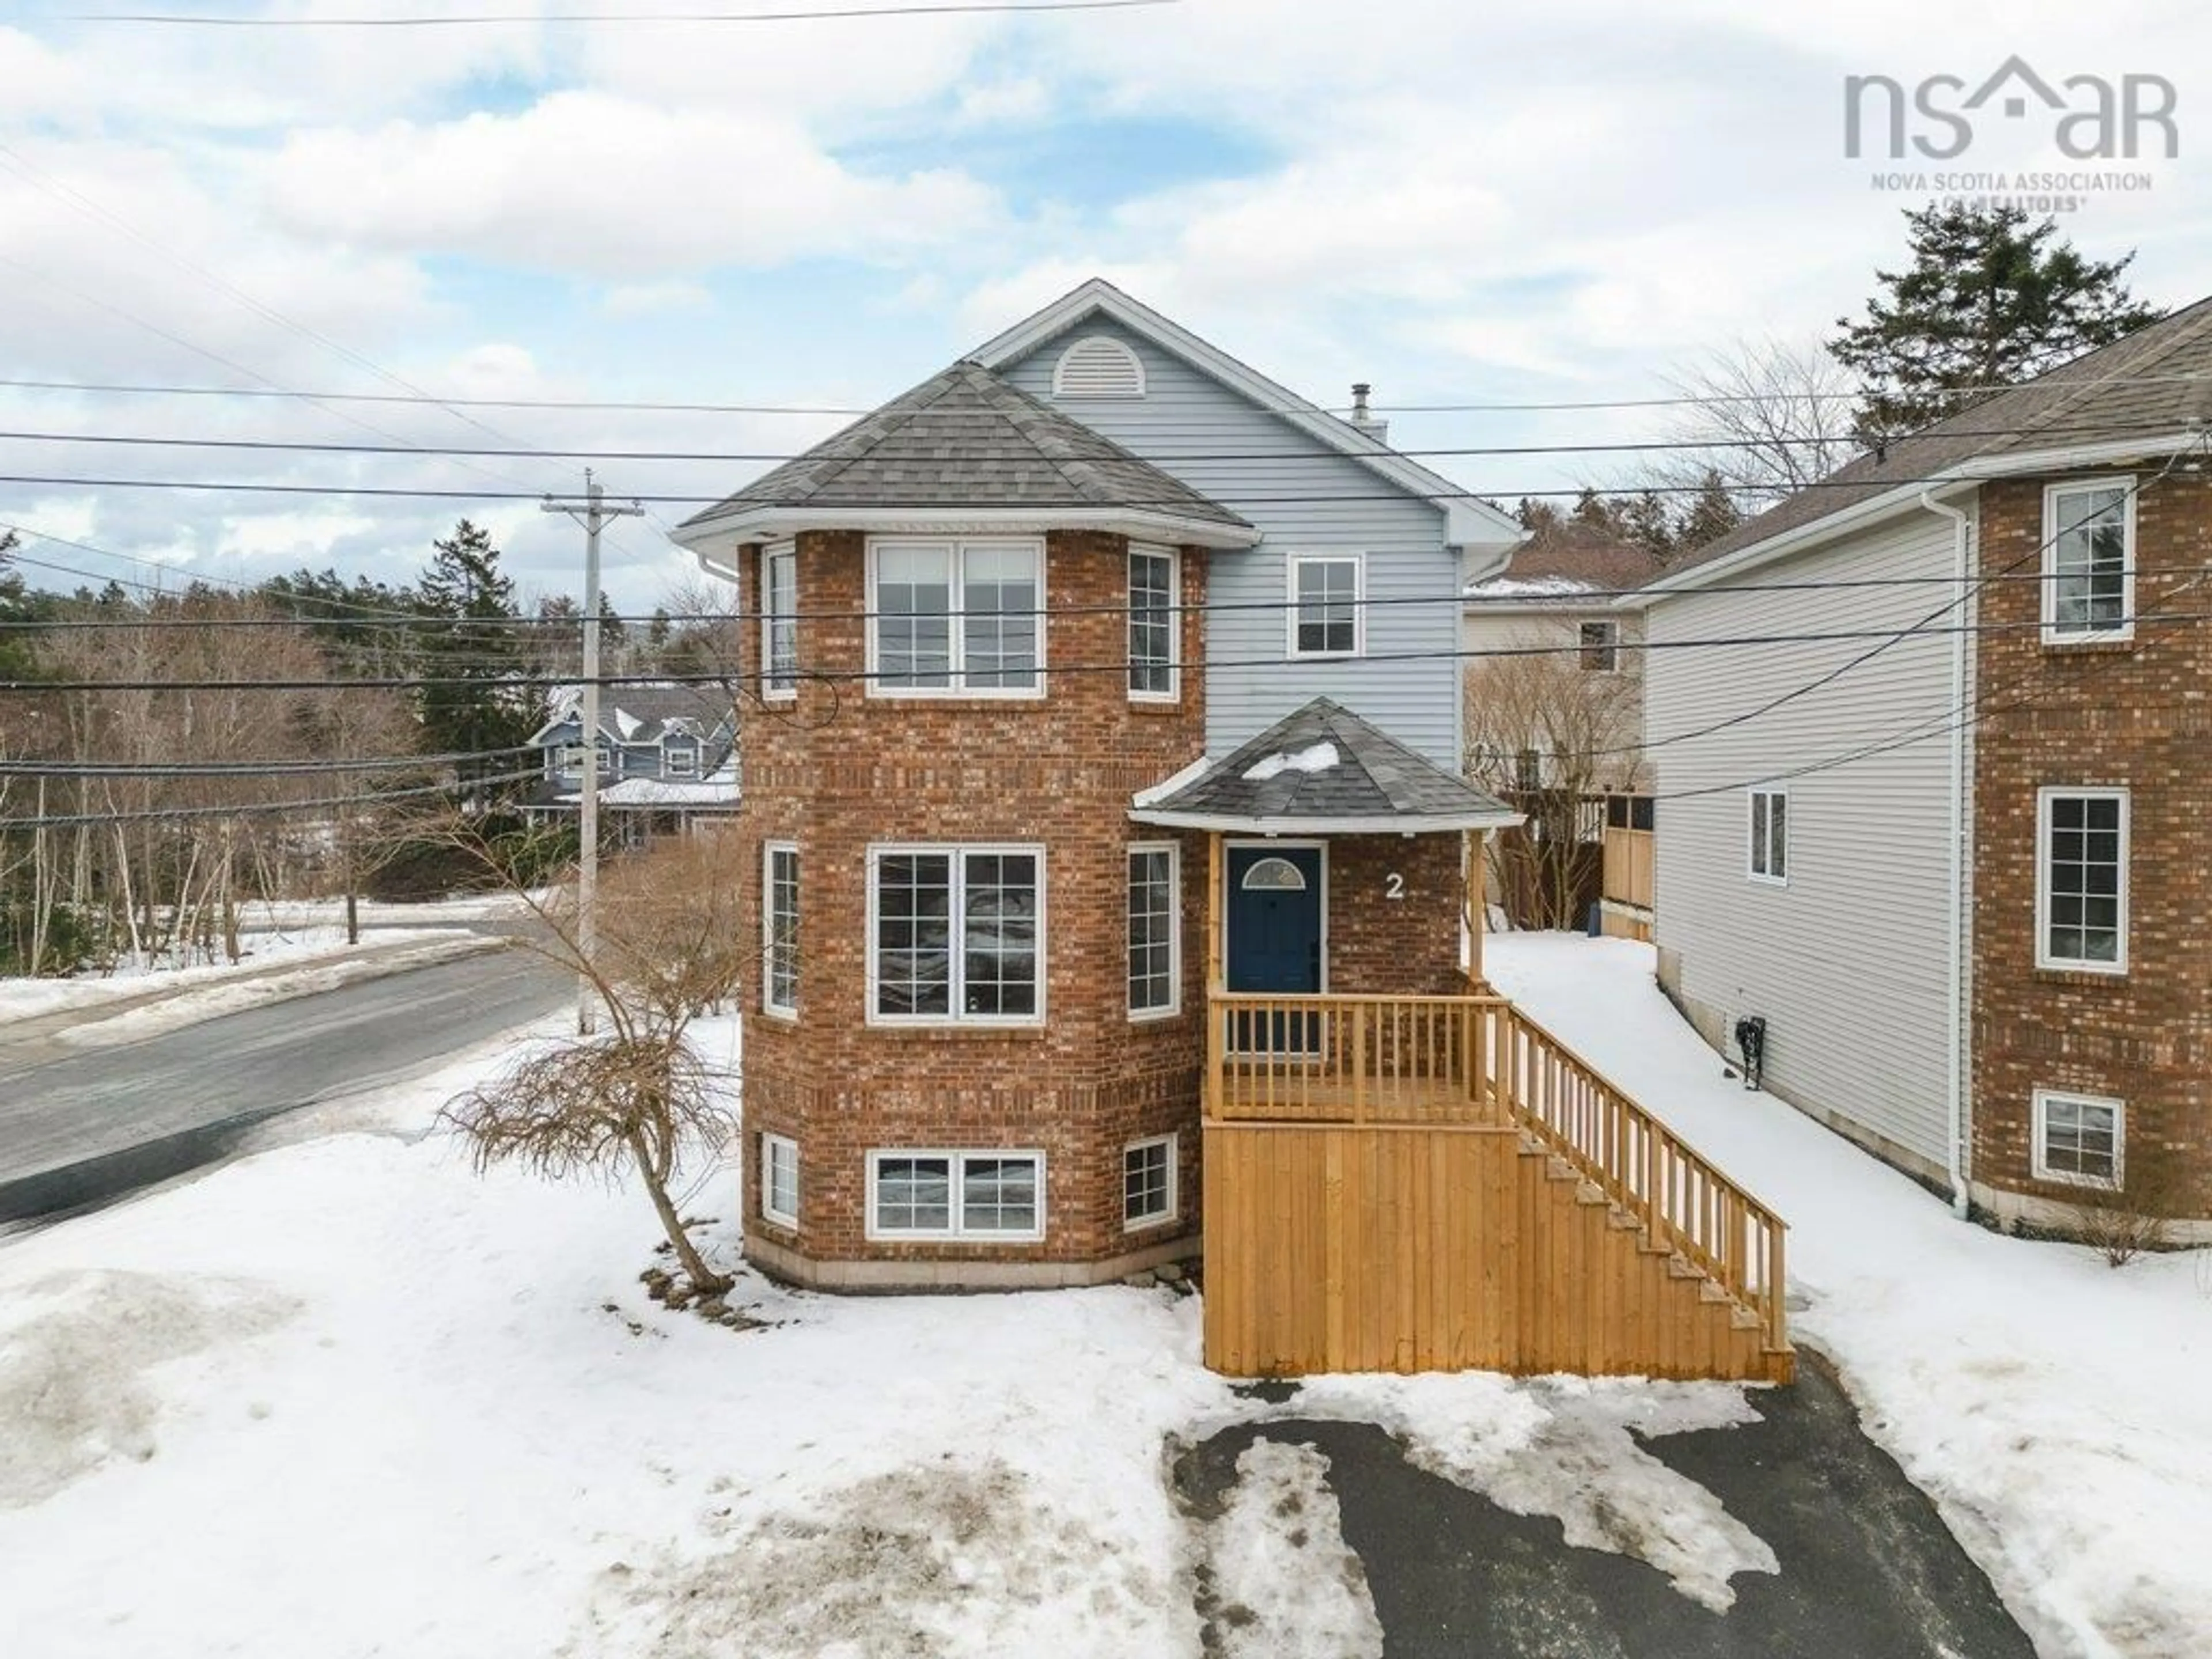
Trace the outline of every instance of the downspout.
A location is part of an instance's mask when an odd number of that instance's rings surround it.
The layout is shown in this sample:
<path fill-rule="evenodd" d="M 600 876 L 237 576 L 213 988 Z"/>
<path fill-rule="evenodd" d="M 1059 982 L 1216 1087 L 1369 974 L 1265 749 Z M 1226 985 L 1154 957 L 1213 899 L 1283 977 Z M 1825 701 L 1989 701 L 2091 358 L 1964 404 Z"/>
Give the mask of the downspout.
<path fill-rule="evenodd" d="M 1948 1146 L 1948 1171 L 1953 1214 L 1963 1220 L 1971 1215 L 1966 1166 L 1968 1128 L 1963 1057 L 1965 1034 L 1963 1002 L 1965 989 L 1964 872 L 1968 852 L 1966 822 L 1966 655 L 1970 635 L 1962 617 L 1952 630 L 1951 708 L 1954 712 L 1949 750 L 1948 961 L 1946 1084 Z M 1965 511 L 1936 500 L 1929 489 L 1918 495 L 1919 506 L 1952 520 L 1954 529 L 1954 571 L 1960 605 L 1965 603 L 1970 575 L 1970 520 Z"/>

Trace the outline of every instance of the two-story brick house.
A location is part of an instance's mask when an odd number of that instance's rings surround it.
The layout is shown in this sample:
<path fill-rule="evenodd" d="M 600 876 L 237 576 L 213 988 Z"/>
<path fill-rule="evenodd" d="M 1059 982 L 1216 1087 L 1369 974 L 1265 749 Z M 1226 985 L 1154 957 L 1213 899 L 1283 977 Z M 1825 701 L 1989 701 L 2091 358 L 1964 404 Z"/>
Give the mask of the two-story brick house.
<path fill-rule="evenodd" d="M 764 713 L 748 722 L 742 880 L 763 929 L 759 969 L 744 987 L 746 1251 L 761 1266 L 801 1282 L 850 1288 L 1090 1283 L 1193 1257 L 1218 1134 L 1238 1111 L 1255 1130 L 1416 1114 L 1483 1131 L 1454 1146 L 1512 1165 L 1523 1143 L 1504 1119 L 1502 1002 L 1480 995 L 1480 939 L 1465 929 L 1469 842 L 1518 817 L 1460 778 L 1456 633 L 1461 588 L 1519 539 L 1512 521 L 1103 283 L 1091 283 L 680 527 L 678 538 L 733 589 L 755 650 L 743 671 Z M 1692 1352 L 1771 1370 L 1780 1344 L 1778 1294 L 1747 1291 Z M 1466 1318 L 1450 1322 L 1449 1352 L 1551 1364 L 1497 1318 L 1475 1349 Z M 1249 1370 L 1297 1365 L 1295 1332 L 1265 1331 L 1224 1364 Z M 1530 1176 L 1528 1200 L 1582 1228 L 1571 1202 Z"/>
<path fill-rule="evenodd" d="M 2005 1220 L 2066 1227 L 2082 1203 L 2131 1190 L 2212 1229 L 2212 935 L 2201 917 L 2212 860 L 2212 633 L 2203 594 L 2212 578 L 2212 301 L 2203 302 L 1869 456 L 1759 517 L 1651 585 L 1647 627 L 1654 644 L 1745 635 L 1763 642 L 1722 650 L 1655 650 L 1646 674 L 1647 736 L 1668 825 L 1657 857 L 1661 976 L 1712 1041 L 1728 1045 L 1740 1018 L 1765 1018 L 1766 1085 L 1936 1188 Z"/>

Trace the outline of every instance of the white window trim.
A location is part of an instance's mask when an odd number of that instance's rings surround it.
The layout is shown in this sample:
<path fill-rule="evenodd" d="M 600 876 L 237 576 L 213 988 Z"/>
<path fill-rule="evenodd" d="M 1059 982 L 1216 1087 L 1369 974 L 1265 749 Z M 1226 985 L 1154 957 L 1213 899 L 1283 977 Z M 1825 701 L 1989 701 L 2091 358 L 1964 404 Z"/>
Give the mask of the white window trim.
<path fill-rule="evenodd" d="M 2130 918 L 2131 854 L 2131 806 L 2130 789 L 2120 787 L 2081 786 L 2045 786 L 2038 790 L 2035 852 L 2035 963 L 2039 969 L 2124 975 L 2129 971 Z M 2058 799 L 2116 799 L 2119 805 L 2117 957 L 2112 963 L 2052 957 L 2049 950 L 2050 906 L 2049 875 L 2052 801 Z"/>
<path fill-rule="evenodd" d="M 1746 848 L 1746 872 L 1747 879 L 1763 884 L 1786 888 L 1790 884 L 1790 873 L 1792 865 L 1790 840 L 1790 826 L 1794 816 L 1789 806 L 1790 793 L 1785 787 L 1754 787 L 1747 790 Z M 1779 798 L 1784 802 L 1784 825 L 1783 839 L 1783 874 L 1778 876 L 1758 869 L 1759 851 L 1757 801 L 1762 798 Z"/>
<path fill-rule="evenodd" d="M 780 1004 L 773 1000 L 775 932 L 775 921 L 773 900 L 775 857 L 780 853 L 789 853 L 796 864 L 800 855 L 797 842 L 786 840 L 763 842 L 763 848 L 761 906 L 763 939 L 761 1004 L 764 1013 L 782 1018 L 795 1019 L 799 1013 L 798 1003 Z M 794 963 L 793 983 L 797 988 L 797 970 Z M 798 866 L 803 883 L 803 864 Z"/>
<path fill-rule="evenodd" d="M 1123 1231 L 1127 1232 L 1139 1231 L 1172 1224 L 1180 1219 L 1180 1156 L 1179 1136 L 1172 1133 L 1129 1142 L 1123 1148 L 1122 1177 L 1124 1212 Z M 1167 1152 L 1166 1209 L 1162 1212 L 1132 1218 L 1127 1212 L 1127 1158 L 1130 1154 L 1156 1146 L 1165 1146 Z"/>
<path fill-rule="evenodd" d="M 1065 398 L 1100 400 L 1139 398 L 1146 395 L 1147 383 L 1143 359 L 1127 343 L 1110 335 L 1092 334 L 1080 337 L 1065 348 L 1055 360 L 1052 384 L 1052 394 L 1055 398 Z M 1108 392 L 1069 391 L 1066 381 L 1068 359 L 1081 349 L 1094 343 L 1103 343 L 1120 351 L 1134 377 L 1133 390 Z"/>
<path fill-rule="evenodd" d="M 580 757 L 587 748 L 596 755 L 598 775 L 603 778 L 613 775 L 617 770 L 611 749 L 605 742 L 588 745 L 580 741 L 557 745 L 555 763 L 559 776 L 580 779 L 585 772 Z"/>
<path fill-rule="evenodd" d="M 1171 608 L 1169 623 L 1168 690 L 1164 692 L 1127 690 L 1128 700 L 1133 702 L 1164 705 L 1179 703 L 1182 699 L 1181 675 L 1184 615 L 1182 609 L 1182 562 L 1180 550 L 1171 547 L 1132 542 L 1127 547 L 1128 563 L 1133 564 L 1138 556 L 1166 558 L 1170 565 L 1170 590 Z M 1132 656 L 1131 667 L 1137 665 Z M 1125 649 L 1127 629 L 1125 624 Z M 1133 601 L 1133 585 L 1130 595 Z"/>
<path fill-rule="evenodd" d="M 1040 1242 L 1046 1237 L 1048 1166 L 1045 1151 L 1033 1147 L 988 1148 L 884 1147 L 867 1151 L 863 1236 L 869 1241 L 896 1242 L 919 1240 L 949 1241 L 985 1244 L 1009 1244 Z M 1021 1158 L 1034 1159 L 1036 1170 L 1036 1225 L 1028 1231 L 968 1231 L 963 1228 L 965 1163 L 970 1158 L 993 1160 Z M 884 1158 L 901 1159 L 942 1158 L 949 1161 L 948 1227 L 940 1230 L 884 1228 L 878 1224 L 878 1167 Z"/>
<path fill-rule="evenodd" d="M 2115 475 L 2056 481 L 2045 489 L 2042 543 L 2039 566 L 2041 575 L 2041 637 L 2044 643 L 2063 645 L 2128 641 L 2134 637 L 2137 556 L 2136 481 L 2132 475 Z M 2061 500 L 2067 495 L 2089 490 L 2116 489 L 2124 490 L 2122 623 L 2115 629 L 2061 629 L 2056 621 L 2057 591 L 2057 539 L 2063 525 L 2059 514 Z"/>
<path fill-rule="evenodd" d="M 1344 660 L 1364 657 L 1366 650 L 1367 556 L 1362 552 L 1296 553 L 1286 555 L 1286 650 L 1290 660 Z M 1352 602 L 1354 639 L 1350 651 L 1303 651 L 1298 647 L 1300 606 L 1298 576 L 1300 567 L 1307 563 L 1350 562 L 1354 566 L 1355 580 Z"/>
<path fill-rule="evenodd" d="M 866 1024 L 889 1028 L 958 1026 L 978 1029 L 1035 1029 L 1047 1024 L 1048 978 L 1048 871 L 1045 845 L 1037 843 L 950 842 L 872 843 L 867 851 Z M 1037 897 L 1036 931 L 1036 1012 L 1033 1016 L 1008 1018 L 966 1015 L 958 1010 L 963 982 L 958 968 L 964 951 L 964 854 L 995 855 L 1033 855 L 1036 861 Z M 879 922 L 878 872 L 883 858 L 915 854 L 950 856 L 954 865 L 951 953 L 956 972 L 951 988 L 952 1012 L 945 1015 L 884 1015 L 878 1012 Z"/>
<path fill-rule="evenodd" d="M 796 1231 L 799 1224 L 797 1206 L 802 1200 L 799 1191 L 801 1171 L 798 1144 L 790 1138 L 764 1132 L 757 1138 L 760 1150 L 759 1189 L 759 1212 L 763 1220 Z M 788 1212 L 779 1211 L 772 1206 L 774 1151 L 787 1152 L 792 1164 L 794 1208 Z"/>
<path fill-rule="evenodd" d="M 1142 842 L 1129 844 L 1125 849 L 1124 926 L 1124 963 L 1125 1002 L 1128 1006 L 1128 1018 L 1134 1024 L 1177 1018 L 1182 1012 L 1182 877 L 1180 844 L 1173 842 Z M 1129 1000 L 1129 968 L 1127 935 L 1128 887 L 1127 867 L 1129 859 L 1138 854 L 1164 853 L 1169 856 L 1169 883 L 1172 897 L 1169 944 L 1170 998 L 1164 1007 L 1138 1009 Z"/>
<path fill-rule="evenodd" d="M 796 617 L 799 600 L 795 541 L 785 541 L 762 545 L 757 567 L 757 594 L 760 612 L 760 695 L 764 702 L 794 702 L 797 696 L 796 655 Z M 794 639 L 793 675 L 789 684 L 779 684 L 775 676 L 772 638 L 775 619 L 770 611 L 770 561 L 786 557 L 791 559 Z"/>
<path fill-rule="evenodd" d="M 679 739 L 673 742 L 663 742 L 663 774 L 667 777 L 697 778 L 701 757 L 699 745 L 688 739 Z M 680 768 L 676 763 L 679 758 L 684 763 Z"/>
<path fill-rule="evenodd" d="M 2039 1181 L 2107 1191 L 2123 1190 L 2125 1180 L 2126 1112 L 2124 1101 L 2066 1090 L 2036 1089 L 2033 1093 L 2032 1166 L 2033 1177 Z M 2051 1168 L 2046 1160 L 2047 1108 L 2052 1101 L 2108 1109 L 2113 1113 L 2113 1176 L 2106 1179 Z"/>
<path fill-rule="evenodd" d="M 1609 618 L 1582 618 L 1577 623 L 1577 666 L 1584 672 L 1614 674 L 1620 672 L 1621 653 L 1620 629 L 1619 621 Z M 1606 630 L 1602 645 L 1592 646 L 1583 639 L 1583 631 L 1594 627 Z M 1602 651 L 1611 659 L 1606 666 L 1594 667 L 1583 658 L 1593 651 Z"/>
<path fill-rule="evenodd" d="M 1040 701 L 1046 696 L 1048 656 L 1048 554 L 1044 539 L 1037 537 L 936 537 L 897 535 L 868 538 L 866 553 L 866 697 L 899 700 Z M 1031 550 L 1036 556 L 1037 605 L 1035 616 L 1037 660 L 1033 687 L 969 687 L 966 684 L 964 611 L 962 606 L 965 550 L 975 547 L 993 550 Z M 950 549 L 951 553 L 949 635 L 951 684 L 942 687 L 888 686 L 883 683 L 880 668 L 878 577 L 881 552 L 902 548 Z"/>

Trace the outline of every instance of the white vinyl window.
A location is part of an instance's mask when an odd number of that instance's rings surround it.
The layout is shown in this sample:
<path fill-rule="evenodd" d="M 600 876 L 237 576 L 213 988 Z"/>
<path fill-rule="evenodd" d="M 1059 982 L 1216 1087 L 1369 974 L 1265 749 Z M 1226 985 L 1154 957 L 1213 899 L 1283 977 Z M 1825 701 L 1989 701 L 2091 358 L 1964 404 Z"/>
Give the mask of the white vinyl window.
<path fill-rule="evenodd" d="M 1585 672 L 1613 672 L 1618 669 L 1618 623 L 1611 620 L 1591 620 L 1580 623 L 1578 632 L 1580 667 Z"/>
<path fill-rule="evenodd" d="M 1354 657 L 1364 653 L 1364 560 L 1358 555 L 1327 556 L 1292 555 L 1289 560 L 1288 574 L 1291 599 L 1289 653 L 1292 658 Z"/>
<path fill-rule="evenodd" d="M 1179 556 L 1173 550 L 1132 546 L 1128 557 L 1128 695 L 1133 701 L 1172 702 L 1179 697 L 1179 637 L 1181 630 Z"/>
<path fill-rule="evenodd" d="M 1785 791 L 1776 789 L 1753 789 L 1748 796 L 1748 875 L 1753 879 L 1780 884 L 1786 884 L 1789 873 L 1788 797 Z"/>
<path fill-rule="evenodd" d="M 1043 545 L 1035 539 L 959 541 L 882 538 L 870 543 L 868 684 L 871 695 L 1033 697 L 1042 695 Z"/>
<path fill-rule="evenodd" d="M 870 854 L 870 1021 L 881 1024 L 961 1023 L 1010 1025 L 1038 1024 L 1044 1015 L 1044 905 L 1042 849 L 1034 847 L 919 847 L 872 848 Z"/>
<path fill-rule="evenodd" d="M 795 547 L 790 543 L 763 547 L 760 556 L 760 580 L 763 678 L 763 696 L 780 700 L 796 697 L 798 673 L 798 596 Z"/>
<path fill-rule="evenodd" d="M 797 1143 L 783 1136 L 763 1133 L 760 1137 L 760 1212 L 764 1219 L 795 1230 L 799 1224 L 799 1160 Z"/>
<path fill-rule="evenodd" d="M 2115 1099 L 2039 1090 L 2033 1095 L 2034 1176 L 2039 1179 L 2114 1189 L 2124 1183 L 2124 1103 Z"/>
<path fill-rule="evenodd" d="M 884 1150 L 869 1152 L 867 1233 L 871 1239 L 946 1238 L 1010 1242 L 1032 1241 L 1044 1237 L 1044 1156 L 1040 1152 L 916 1152 Z"/>
<path fill-rule="evenodd" d="M 2042 569 L 2043 636 L 2046 641 L 2122 641 L 2132 637 L 2135 581 L 2136 519 L 2134 480 L 2126 477 L 2051 486 L 2045 492 Z"/>
<path fill-rule="evenodd" d="M 696 776 L 698 767 L 698 750 L 695 745 L 688 742 L 677 742 L 664 747 L 664 772 L 670 778 L 692 778 Z"/>
<path fill-rule="evenodd" d="M 1177 1139 L 1172 1134 L 1133 1143 L 1125 1149 L 1123 1171 L 1125 1229 L 1131 1231 L 1173 1220 L 1177 1213 Z"/>
<path fill-rule="evenodd" d="M 786 842 L 768 842 L 763 848 L 763 1004 L 766 1012 L 795 1017 L 799 996 L 799 857 L 797 846 Z"/>
<path fill-rule="evenodd" d="M 565 777 L 581 777 L 587 752 L 594 757 L 599 775 L 605 777 L 611 769 L 611 754 L 605 744 L 590 745 L 580 744 L 567 744 L 560 746 L 557 757 L 558 770 Z"/>
<path fill-rule="evenodd" d="M 1176 1014 L 1180 1005 L 1180 849 L 1174 842 L 1132 846 L 1127 854 L 1127 989 L 1131 1018 L 1158 1018 Z"/>
<path fill-rule="evenodd" d="M 2129 795 L 2125 790 L 2046 787 L 2038 793 L 2037 966 L 2118 974 L 2126 971 L 2128 922 Z"/>

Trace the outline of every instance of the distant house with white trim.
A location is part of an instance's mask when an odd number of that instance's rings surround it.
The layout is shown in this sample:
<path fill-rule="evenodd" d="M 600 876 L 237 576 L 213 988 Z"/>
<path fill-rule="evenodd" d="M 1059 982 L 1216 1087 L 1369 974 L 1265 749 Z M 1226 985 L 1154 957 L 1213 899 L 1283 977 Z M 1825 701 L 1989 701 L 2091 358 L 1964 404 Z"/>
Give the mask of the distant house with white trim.
<path fill-rule="evenodd" d="M 599 804 L 611 836 L 628 847 L 729 817 L 738 810 L 740 783 L 735 706 L 730 692 L 714 686 L 641 684 L 606 687 L 601 690 L 599 730 L 590 745 L 584 740 L 580 689 L 565 689 L 552 698 L 548 719 L 529 741 L 541 751 L 544 776 L 522 805 L 530 815 L 544 819 L 578 812 L 586 763 L 599 767 Z"/>

